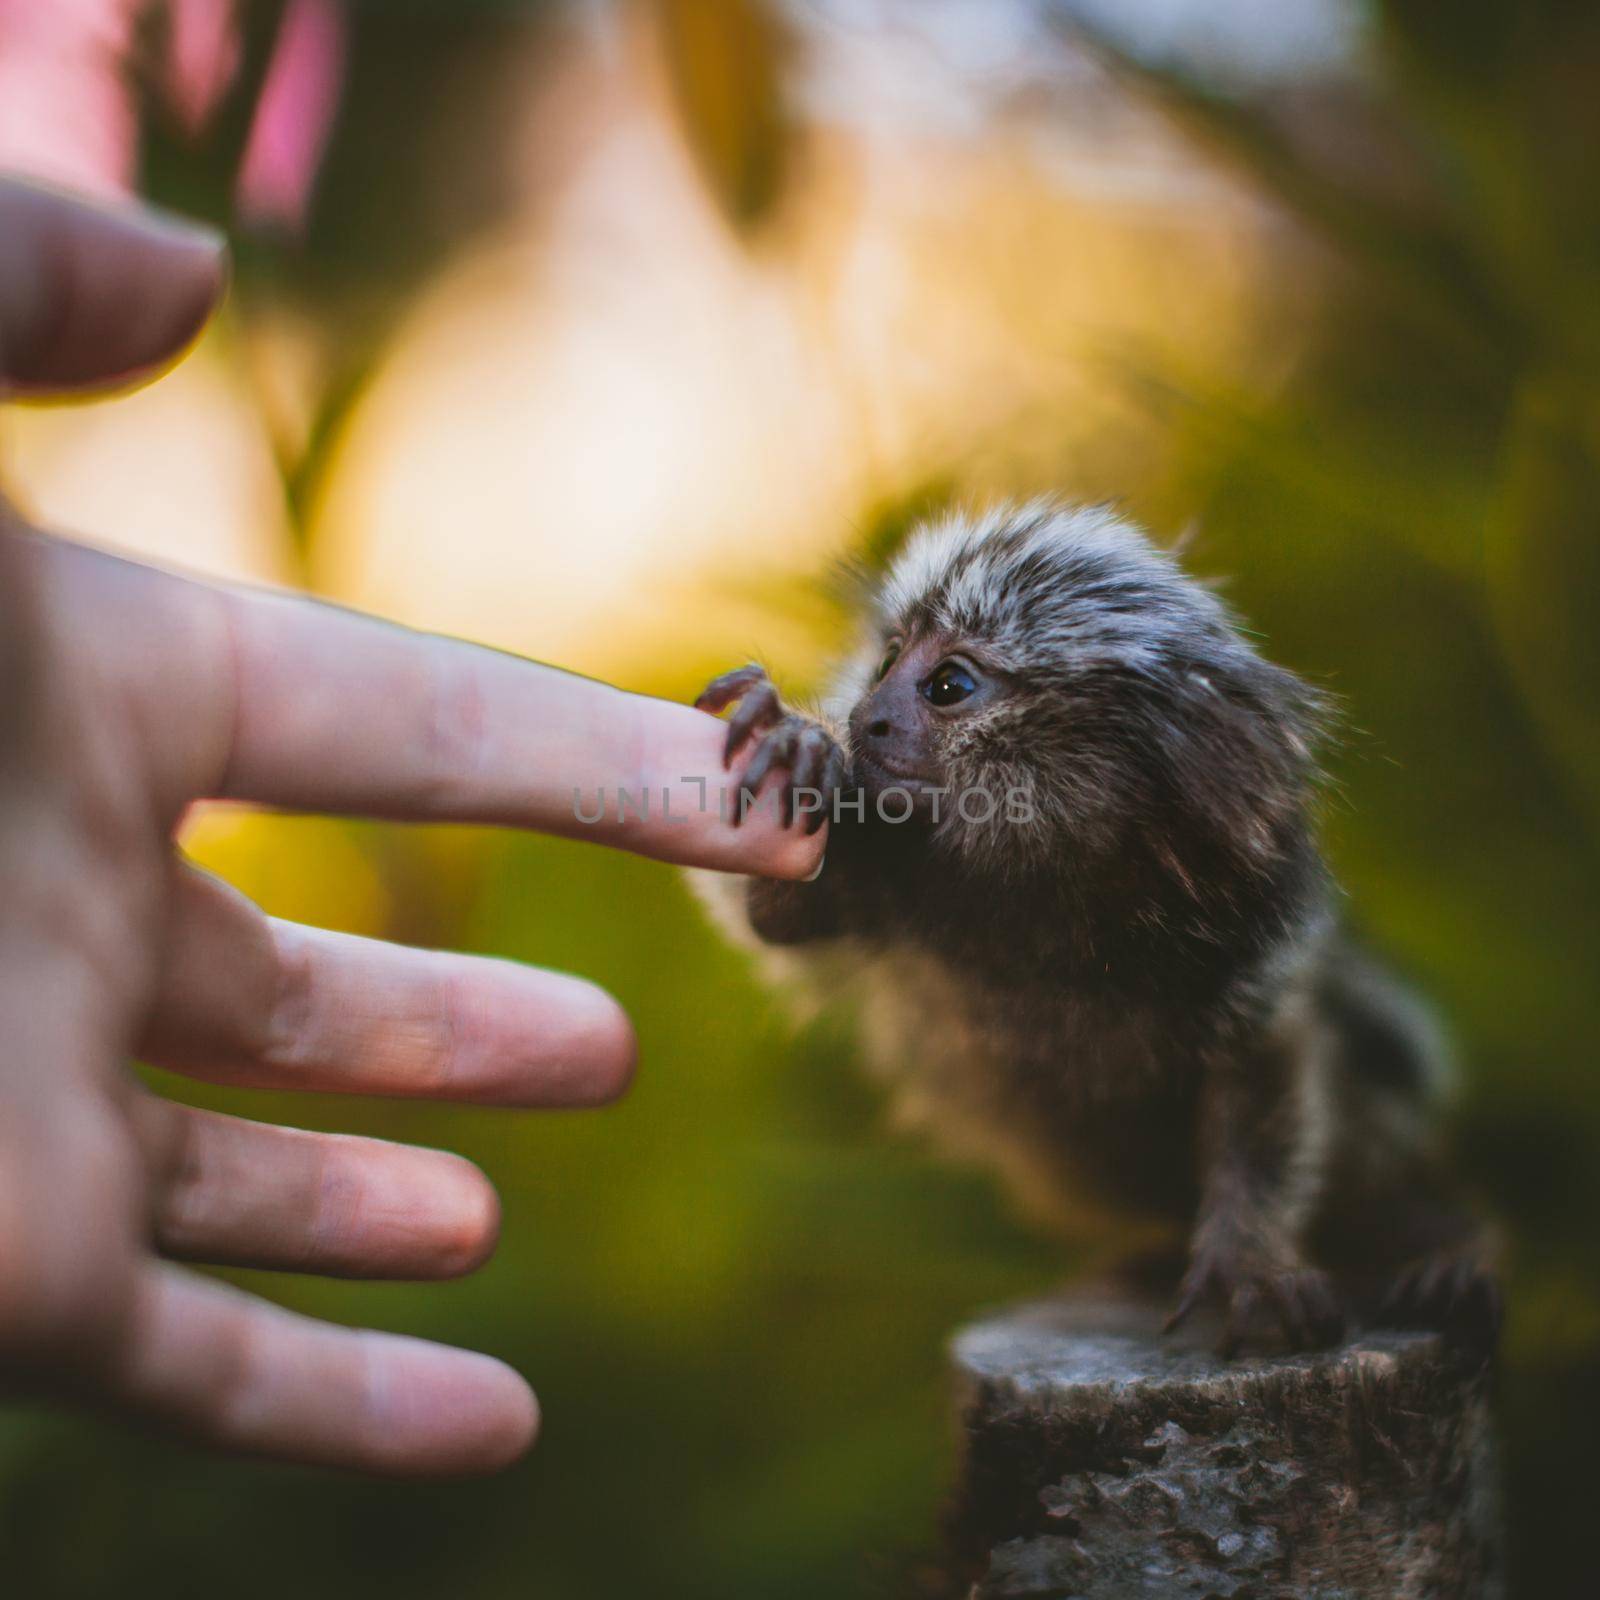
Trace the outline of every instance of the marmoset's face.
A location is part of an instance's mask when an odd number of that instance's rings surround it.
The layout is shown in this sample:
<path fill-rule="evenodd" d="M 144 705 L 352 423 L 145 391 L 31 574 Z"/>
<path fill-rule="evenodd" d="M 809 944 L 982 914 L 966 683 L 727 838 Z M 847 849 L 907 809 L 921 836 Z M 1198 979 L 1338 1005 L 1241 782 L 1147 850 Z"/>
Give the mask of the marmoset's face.
<path fill-rule="evenodd" d="M 922 800 L 931 799 L 931 791 L 949 787 L 949 748 L 975 720 L 992 717 L 1009 692 L 1009 683 L 974 644 L 943 634 L 890 636 L 874 682 L 850 715 L 851 744 L 859 776 L 869 796 L 897 787 Z"/>

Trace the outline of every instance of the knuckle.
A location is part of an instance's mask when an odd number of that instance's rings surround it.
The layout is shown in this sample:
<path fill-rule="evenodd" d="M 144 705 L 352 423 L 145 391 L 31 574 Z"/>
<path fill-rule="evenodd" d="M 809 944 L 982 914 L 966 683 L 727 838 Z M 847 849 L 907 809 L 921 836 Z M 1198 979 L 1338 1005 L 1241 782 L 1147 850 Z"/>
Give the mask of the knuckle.
<path fill-rule="evenodd" d="M 301 1248 L 301 1265 L 307 1270 L 338 1267 L 351 1256 L 363 1207 L 363 1183 L 348 1156 L 349 1144 L 342 1139 L 332 1137 L 318 1143 L 314 1181 L 306 1189 L 306 1215 Z"/>
<path fill-rule="evenodd" d="M 291 1067 L 302 1064 L 307 1042 L 311 1037 L 317 989 L 317 967 L 307 934 L 290 924 L 274 923 L 271 930 L 275 953 L 276 986 L 262 1030 L 260 1045 L 261 1058 L 269 1065 Z"/>
<path fill-rule="evenodd" d="M 494 1019 L 478 999 L 471 970 L 446 958 L 434 957 L 435 975 L 413 1025 L 413 1066 L 420 1086 L 429 1094 L 445 1094 L 454 1079 L 473 1073 L 494 1048 Z"/>
<path fill-rule="evenodd" d="M 202 1146 L 197 1134 L 199 1124 L 194 1115 L 179 1115 L 171 1118 L 161 1162 L 155 1222 L 157 1234 L 163 1248 L 180 1253 L 189 1247 L 197 1232 L 207 1174 Z"/>
<path fill-rule="evenodd" d="M 197 1412 L 203 1414 L 205 1428 L 224 1444 L 242 1442 L 258 1436 L 263 1428 L 263 1411 L 271 1386 L 263 1381 L 265 1362 L 260 1331 L 249 1318 L 230 1318 L 212 1332 L 206 1353 L 206 1368 L 194 1402 Z"/>
<path fill-rule="evenodd" d="M 464 784 L 473 785 L 486 766 L 485 753 L 488 740 L 488 720 L 485 696 L 476 662 L 464 651 L 440 650 L 429 675 L 422 733 L 425 785 L 444 805 L 450 805 Z"/>

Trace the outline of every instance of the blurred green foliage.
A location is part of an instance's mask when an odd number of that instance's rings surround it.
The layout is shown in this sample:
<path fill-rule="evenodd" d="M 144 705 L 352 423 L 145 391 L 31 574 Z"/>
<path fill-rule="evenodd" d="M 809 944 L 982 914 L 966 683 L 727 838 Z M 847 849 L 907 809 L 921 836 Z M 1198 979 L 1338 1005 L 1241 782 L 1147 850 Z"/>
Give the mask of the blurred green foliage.
<path fill-rule="evenodd" d="M 1342 696 L 1349 727 L 1334 764 L 1327 834 L 1356 921 L 1439 1001 L 1462 1045 L 1464 1158 L 1511 1226 L 1515 1247 L 1503 1396 L 1518 1595 L 1587 1595 L 1593 1424 L 1600 1410 L 1600 1077 L 1590 1064 L 1600 1030 L 1600 297 L 1600 12 L 1588 4 L 1392 1 L 1375 7 L 1375 79 L 1341 107 L 1355 141 L 1306 139 L 1294 96 L 1254 100 L 1098 45 L 1219 159 L 1232 163 L 1303 225 L 1260 315 L 1294 317 L 1307 346 L 1288 381 L 1266 398 L 1220 372 L 1175 374 L 1125 351 L 1117 375 L 1164 441 L 1122 491 L 1159 528 L 1200 518 L 1191 564 L 1219 576 L 1274 653 Z M 0 1569 L 17 1595 L 547 1596 L 558 1600 L 650 1595 L 779 1600 L 901 1592 L 904 1572 L 930 1540 L 949 1453 L 940 1346 L 950 1326 L 985 1303 L 1041 1288 L 1070 1263 L 1005 1220 L 988 1184 L 880 1137 L 877 1097 L 856 1078 L 847 1022 L 824 1019 L 795 1034 L 777 1004 L 704 927 L 677 878 L 662 868 L 544 840 L 273 820 L 256 895 L 299 916 L 328 849 L 384 887 L 371 931 L 572 968 L 611 986 L 640 1023 L 644 1070 L 627 1104 L 596 1115 L 542 1116 L 202 1094 L 250 1114 L 448 1145 L 484 1164 L 505 1197 L 504 1244 L 482 1275 L 444 1289 L 263 1282 L 295 1307 L 487 1348 L 531 1374 L 545 1406 L 545 1438 L 530 1462 L 487 1484 L 419 1488 L 213 1461 L 94 1421 L 14 1414 L 0 1424 Z M 358 7 L 351 80 L 306 241 L 242 241 L 246 296 L 294 295 L 351 336 L 349 366 L 329 379 L 321 432 L 332 430 L 403 299 L 501 204 L 495 161 L 462 162 L 461 150 L 494 151 L 506 31 L 545 26 L 540 7 Z M 686 132 L 728 217 L 745 225 L 767 214 L 786 168 L 780 33 L 758 5 L 708 9 L 662 4 L 669 68 Z M 150 124 L 148 187 L 165 199 L 225 219 L 233 108 L 201 150 Z M 864 517 L 869 558 L 904 527 L 890 487 Z M 702 664 L 676 663 L 646 689 L 684 691 Z M 284 463 L 290 503 L 304 495 L 314 457 Z M 965 485 L 937 481 L 913 498 L 938 501 Z"/>
<path fill-rule="evenodd" d="M 1201 518 L 1200 565 L 1231 576 L 1231 596 L 1268 630 L 1271 649 L 1342 695 L 1352 726 L 1336 762 L 1330 842 L 1357 919 L 1422 980 L 1450 1018 L 1466 1061 L 1463 1150 L 1515 1236 L 1503 1394 L 1516 1594 L 1589 1594 L 1586 1522 L 1596 1483 L 1590 1441 L 1600 1402 L 1600 1077 L 1592 1067 L 1600 1010 L 1600 700 L 1600 364 L 1595 286 L 1600 254 L 1600 11 L 1564 0 L 1510 6 L 1391 0 L 1377 8 L 1380 73 L 1370 99 L 1344 107 L 1363 127 L 1368 156 L 1352 165 L 1347 141 L 1297 142 L 1293 108 L 1227 97 L 1169 64 L 1133 60 L 1102 37 L 1097 48 L 1168 107 L 1208 151 L 1249 174 L 1332 253 L 1309 353 L 1287 387 L 1265 404 L 1204 387 L 1169 396 L 1183 465 L 1159 491 Z"/>
<path fill-rule="evenodd" d="M 318 375 L 305 434 L 279 450 L 291 528 L 303 538 L 308 511 L 333 444 L 405 309 L 434 272 L 475 235 L 504 220 L 520 198 L 513 165 L 501 159 L 529 92 L 537 92 L 539 54 L 557 6 L 553 0 L 344 0 L 340 10 L 348 31 L 332 137 L 312 176 L 314 198 L 304 231 L 235 226 L 235 187 L 259 98 L 282 30 L 288 0 L 244 0 L 239 6 L 239 61 L 231 86 L 200 133 L 183 126 L 162 82 L 162 49 L 173 18 L 160 0 L 144 8 L 137 43 L 125 65 L 140 108 L 141 189 L 151 198 L 180 212 L 212 220 L 230 235 L 236 308 L 244 319 L 284 304 L 337 332 Z"/>

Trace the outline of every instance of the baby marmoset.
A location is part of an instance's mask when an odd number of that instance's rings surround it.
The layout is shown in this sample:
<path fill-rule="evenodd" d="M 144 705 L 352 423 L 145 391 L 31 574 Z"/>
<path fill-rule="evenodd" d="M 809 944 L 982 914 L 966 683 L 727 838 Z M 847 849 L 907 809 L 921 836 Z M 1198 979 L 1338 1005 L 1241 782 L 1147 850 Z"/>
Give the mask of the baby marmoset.
<path fill-rule="evenodd" d="M 1337 1338 L 1349 1300 L 1404 1320 L 1494 1322 L 1487 1253 L 1439 1158 L 1433 1109 L 1444 1074 L 1436 1038 L 1421 1007 L 1341 938 L 1312 826 L 1321 699 L 1304 682 L 1255 653 L 1220 600 L 1110 511 L 1038 503 L 973 519 L 953 515 L 917 531 L 870 596 L 865 641 L 819 718 L 787 710 L 758 666 L 718 678 L 697 702 L 713 712 L 739 702 L 728 729 L 727 760 L 757 743 L 742 783 L 797 808 L 800 826 L 832 819 L 824 868 L 814 882 L 733 881 L 749 929 L 827 987 L 860 990 L 871 1055 L 947 1143 L 991 1155 L 1026 1198 L 1081 1234 L 1086 1223 L 1155 1225 L 1188 1241 L 1173 1323 L 1207 1299 L 1227 1311 L 1225 1347 L 1278 1330 L 1296 1347 Z"/>

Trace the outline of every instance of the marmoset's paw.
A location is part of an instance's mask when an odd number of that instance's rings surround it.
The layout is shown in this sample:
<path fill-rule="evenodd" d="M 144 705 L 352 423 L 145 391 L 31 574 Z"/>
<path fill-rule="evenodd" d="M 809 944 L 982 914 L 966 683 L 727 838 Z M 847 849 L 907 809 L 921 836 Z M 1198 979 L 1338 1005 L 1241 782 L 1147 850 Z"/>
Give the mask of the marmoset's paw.
<path fill-rule="evenodd" d="M 800 816 L 807 834 L 818 831 L 827 817 L 831 801 L 845 781 L 848 760 L 834 738 L 821 724 L 786 709 L 762 666 L 752 664 L 715 678 L 695 701 L 696 708 L 716 713 L 737 701 L 739 705 L 729 721 L 723 763 L 730 766 L 742 747 L 754 737 L 758 737 L 757 747 L 741 780 L 739 804 L 731 821 L 737 827 L 769 774 L 778 770 L 787 776 L 774 792 L 786 826 Z"/>
<path fill-rule="evenodd" d="M 1302 1266 L 1286 1267 L 1242 1254 L 1205 1252 L 1197 1256 L 1181 1281 L 1178 1302 L 1163 1331 L 1174 1331 L 1205 1301 L 1220 1303 L 1227 1317 L 1217 1353 L 1228 1360 L 1246 1345 L 1276 1344 L 1284 1339 L 1293 1350 L 1318 1349 L 1338 1342 L 1344 1331 L 1344 1313 L 1338 1296 L 1326 1272 Z"/>
<path fill-rule="evenodd" d="M 1498 1340 L 1503 1314 L 1503 1302 L 1498 1277 L 1486 1252 L 1475 1245 L 1434 1251 L 1405 1266 L 1396 1276 L 1378 1310 L 1378 1320 L 1384 1325 L 1435 1330 L 1485 1352 L 1492 1351 Z"/>

